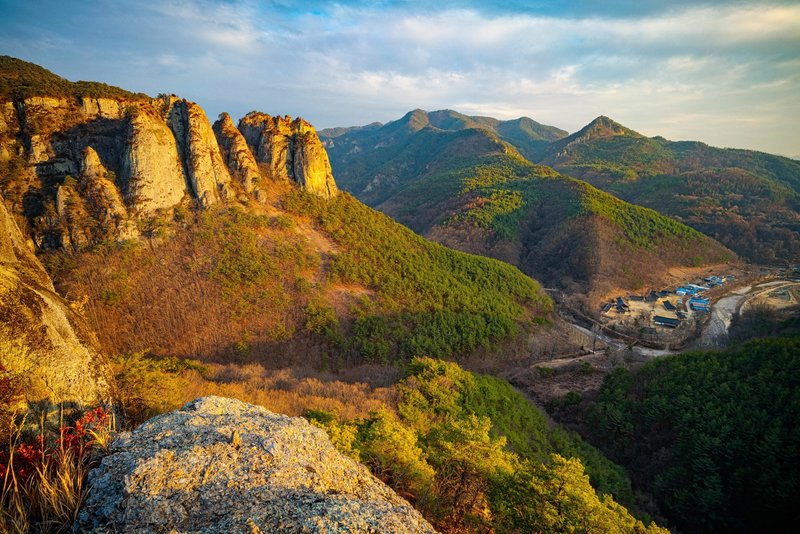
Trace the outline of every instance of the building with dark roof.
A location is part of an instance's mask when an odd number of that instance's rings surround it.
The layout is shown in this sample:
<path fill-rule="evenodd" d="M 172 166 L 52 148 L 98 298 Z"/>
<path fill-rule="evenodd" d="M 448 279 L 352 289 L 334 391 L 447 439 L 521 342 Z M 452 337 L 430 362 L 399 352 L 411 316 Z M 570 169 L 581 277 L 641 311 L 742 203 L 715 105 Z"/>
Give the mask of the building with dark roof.
<path fill-rule="evenodd" d="M 670 328 L 674 328 L 678 326 L 681 322 L 677 319 L 660 316 L 655 316 L 653 319 L 654 324 L 658 326 L 662 326 Z"/>

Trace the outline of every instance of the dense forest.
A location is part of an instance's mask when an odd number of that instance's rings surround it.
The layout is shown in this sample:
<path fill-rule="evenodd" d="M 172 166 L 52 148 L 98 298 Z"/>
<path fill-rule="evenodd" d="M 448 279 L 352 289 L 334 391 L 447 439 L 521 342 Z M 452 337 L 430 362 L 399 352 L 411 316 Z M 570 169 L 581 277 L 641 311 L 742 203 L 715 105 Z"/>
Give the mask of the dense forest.
<path fill-rule="evenodd" d="M 504 381 L 467 372 L 453 363 L 418 357 L 409 364 L 406 376 L 395 387 L 398 398 L 396 414 L 383 410 L 355 420 L 342 420 L 328 412 L 311 410 L 305 415 L 327 430 L 333 441 L 341 451 L 361 461 L 397 491 L 411 500 L 436 525 L 446 532 L 495 530 L 513 532 L 578 532 L 587 529 L 599 532 L 664 532 L 653 523 L 647 528 L 616 501 L 630 505 L 634 501 L 630 483 L 622 469 L 610 462 L 576 434 L 548 423 L 547 417 Z"/>
<path fill-rule="evenodd" d="M 596 404 L 591 411 L 590 426 L 593 440 L 614 459 L 627 467 L 634 481 L 652 492 L 672 522 L 685 532 L 793 532 L 800 508 L 800 477 L 797 467 L 800 457 L 800 337 L 756 340 L 718 352 L 692 352 L 653 361 L 636 374 L 620 368 L 606 379 Z"/>
<path fill-rule="evenodd" d="M 0 59 L 0 99 L 23 99 L 34 96 L 63 97 L 75 97 L 140 99 L 148 98 L 146 94 L 132 92 L 100 82 L 86 81 L 71 82 L 37 65 L 8 56 L 2 55 Z"/>
<path fill-rule="evenodd" d="M 624 202 L 582 181 L 567 177 L 548 166 L 533 164 L 497 132 L 471 119 L 439 112 L 425 114 L 416 110 L 399 120 L 383 125 L 332 133 L 327 143 L 339 185 L 369 205 L 375 207 L 421 234 L 450 247 L 507 261 L 549 287 L 557 287 L 569 293 L 592 296 L 620 287 L 637 289 L 661 283 L 660 279 L 672 266 L 697 266 L 731 260 L 734 254 L 694 229 L 652 210 Z"/>

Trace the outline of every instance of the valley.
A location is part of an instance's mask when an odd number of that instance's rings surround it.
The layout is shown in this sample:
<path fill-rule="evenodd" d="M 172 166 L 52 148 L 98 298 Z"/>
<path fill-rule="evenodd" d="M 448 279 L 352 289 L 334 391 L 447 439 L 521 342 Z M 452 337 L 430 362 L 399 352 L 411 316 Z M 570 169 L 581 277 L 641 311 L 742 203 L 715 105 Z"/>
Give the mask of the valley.
<path fill-rule="evenodd" d="M 225 111 L 213 123 L 199 104 L 170 93 L 153 97 L 96 82 L 71 82 L 35 64 L 2 55 L 0 71 L 0 431 L 10 444 L 0 448 L 0 531 L 266 531 L 563 532 L 705 532 L 731 528 L 754 532 L 765 509 L 775 514 L 762 523 L 777 530 L 793 511 L 798 478 L 786 474 L 777 498 L 769 495 L 771 481 L 796 461 L 799 448 L 791 426 L 798 404 L 796 364 L 800 283 L 792 281 L 795 167 L 775 156 L 647 138 L 602 116 L 575 134 L 523 117 L 512 120 L 417 109 L 387 124 L 319 130 L 301 118 L 250 111 L 236 121 Z M 752 244 L 720 230 L 733 212 L 759 236 Z M 673 176 L 687 188 L 678 208 L 662 201 Z M 766 479 L 733 460 L 737 454 L 770 475 Z M 786 262 L 783 273 L 750 262 Z M 752 494 L 741 480 L 756 478 Z"/>

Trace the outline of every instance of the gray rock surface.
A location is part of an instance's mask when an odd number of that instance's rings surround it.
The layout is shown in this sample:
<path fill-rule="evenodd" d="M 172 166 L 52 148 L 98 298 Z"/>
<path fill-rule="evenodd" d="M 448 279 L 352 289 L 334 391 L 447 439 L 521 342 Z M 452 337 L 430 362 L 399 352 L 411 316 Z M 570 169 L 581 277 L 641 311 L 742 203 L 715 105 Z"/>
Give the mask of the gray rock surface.
<path fill-rule="evenodd" d="M 75 526 L 82 532 L 193 532 L 216 533 L 243 532 L 434 532 L 431 526 L 404 500 L 370 474 L 366 468 L 336 451 L 323 431 L 300 418 L 289 418 L 237 400 L 217 397 L 204 397 L 189 403 L 180 410 L 151 419 L 133 432 L 120 434 L 113 442 L 109 453 L 89 476 L 90 492 Z"/>
<path fill-rule="evenodd" d="M 122 197 L 115 183 L 109 179 L 110 174 L 100 160 L 96 151 L 91 147 L 86 147 L 83 152 L 81 166 L 81 188 L 88 210 L 100 225 L 106 236 L 118 240 L 132 239 L 139 235 L 135 224 L 130 218 Z"/>
<path fill-rule="evenodd" d="M 143 108 L 130 117 L 129 132 L 129 140 L 126 152 L 123 157 L 121 173 L 124 181 L 128 182 L 128 202 L 142 213 L 149 214 L 160 208 L 169 208 L 178 204 L 187 192 L 187 185 L 175 138 L 167 124 L 153 111 Z"/>
<path fill-rule="evenodd" d="M 168 121 L 177 141 L 180 152 L 193 193 L 203 207 L 207 207 L 231 196 L 230 182 L 231 176 L 223 161 L 215 135 L 205 113 L 197 104 L 184 100 L 179 100 L 172 105 Z"/>

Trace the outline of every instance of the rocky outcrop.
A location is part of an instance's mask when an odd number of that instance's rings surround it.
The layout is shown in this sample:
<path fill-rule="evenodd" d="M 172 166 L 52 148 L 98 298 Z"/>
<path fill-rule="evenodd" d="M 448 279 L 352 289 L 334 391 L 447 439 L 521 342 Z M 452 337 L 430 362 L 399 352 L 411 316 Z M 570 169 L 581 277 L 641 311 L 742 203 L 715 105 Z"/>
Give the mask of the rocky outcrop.
<path fill-rule="evenodd" d="M 213 126 L 213 130 L 227 166 L 235 180 L 239 183 L 246 193 L 250 194 L 263 201 L 263 193 L 259 189 L 257 184 L 261 180 L 258 165 L 242 133 L 239 131 L 228 113 L 222 113 Z"/>
<path fill-rule="evenodd" d="M 180 99 L 172 107 L 169 114 L 168 122 L 176 138 L 180 156 L 185 165 L 186 173 L 193 194 L 203 207 L 208 207 L 232 196 L 230 186 L 231 176 L 223 160 L 212 128 L 204 112 L 197 104 Z"/>
<path fill-rule="evenodd" d="M 101 162 L 97 153 L 92 147 L 86 147 L 83 152 L 83 156 L 81 164 L 80 187 L 88 211 L 97 223 L 100 231 L 105 239 L 120 240 L 132 239 L 139 235 L 135 224 L 130 218 L 122 197 L 115 183 L 110 179 L 112 175 Z"/>
<path fill-rule="evenodd" d="M 226 113 L 213 128 L 199 105 L 171 94 L 152 98 L 104 85 L 72 84 L 38 67 L 20 62 L 20 69 L 39 69 L 39 78 L 50 82 L 34 89 L 11 71 L 4 80 L 7 86 L 0 100 L 0 161 L 4 168 L 2 191 L 15 215 L 27 218 L 26 229 L 37 246 L 47 248 L 67 246 L 78 250 L 108 239 L 127 239 L 138 236 L 136 228 L 154 217 L 169 217 L 171 209 L 193 200 L 201 207 L 267 199 L 267 179 L 291 183 L 328 199 L 337 193 L 328 157 L 313 127 L 303 120 L 252 113 L 240 121 L 241 132 Z M 97 167 L 98 171 L 86 171 L 86 154 L 90 156 L 89 168 Z M 37 90 L 53 93 L 30 96 Z"/>
<path fill-rule="evenodd" d="M 12 102 L 0 102 L 0 162 L 5 162 L 10 160 L 20 152 L 15 136 L 19 128 L 16 110 Z"/>
<path fill-rule="evenodd" d="M 55 204 L 59 234 L 60 234 L 62 247 L 70 247 L 74 250 L 78 250 L 89 244 L 92 240 L 92 226 L 89 222 L 89 216 L 82 198 L 75 188 L 74 181 L 70 181 L 58 186 Z"/>
<path fill-rule="evenodd" d="M 57 295 L 45 270 L 29 249 L 18 227 L 0 199 L 0 362 L 15 379 L 22 383 L 22 388 L 28 401 L 96 403 L 108 400 L 110 390 L 107 367 L 94 348 L 95 343 L 79 316 L 72 311 L 67 303 Z"/>
<path fill-rule="evenodd" d="M 129 117 L 128 146 L 122 160 L 121 175 L 123 182 L 127 184 L 127 202 L 143 214 L 149 214 L 160 208 L 167 208 L 177 205 L 187 193 L 186 183 L 175 137 L 169 127 L 158 115 L 155 110 L 143 108 Z"/>
<path fill-rule="evenodd" d="M 239 128 L 259 163 L 263 164 L 270 178 L 274 180 L 290 180 L 310 192 L 325 198 L 330 198 L 338 194 L 327 155 L 313 127 L 305 121 L 299 118 L 292 121 L 289 116 L 282 117 L 253 112 L 240 119 Z"/>
<path fill-rule="evenodd" d="M 409 504 L 376 478 L 363 466 L 337 452 L 324 432 L 302 419 L 283 416 L 233 399 L 206 397 L 189 403 L 180 410 L 151 419 L 133 432 L 120 434 L 111 445 L 109 453 L 89 476 L 90 491 L 75 527 L 84 532 L 195 532 L 214 533 L 249 532 L 433 532 L 432 527 Z"/>

